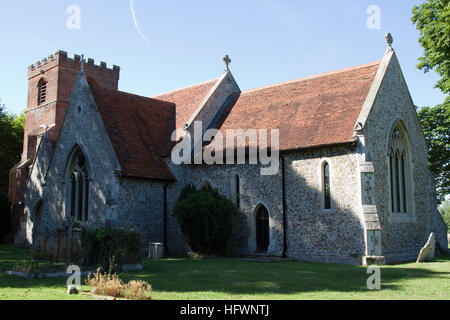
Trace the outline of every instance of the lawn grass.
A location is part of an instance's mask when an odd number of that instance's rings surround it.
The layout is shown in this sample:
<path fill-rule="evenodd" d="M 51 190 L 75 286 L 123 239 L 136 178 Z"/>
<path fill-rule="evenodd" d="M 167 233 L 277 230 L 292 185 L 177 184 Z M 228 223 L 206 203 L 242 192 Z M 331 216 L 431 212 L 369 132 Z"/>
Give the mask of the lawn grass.
<path fill-rule="evenodd" d="M 7 270 L 13 270 L 24 271 L 31 266 L 31 254 L 29 250 L 15 248 L 11 245 L 0 244 L 0 300 L 63 300 L 88 299 L 87 297 L 77 296 L 70 296 L 66 294 L 66 278 L 32 279 L 28 279 L 16 276 L 8 276 L 3 272 Z"/>
<path fill-rule="evenodd" d="M 306 262 L 275 262 L 271 263 L 244 261 L 228 259 L 180 259 L 144 260 L 144 271 L 120 274 L 121 280 L 145 280 L 153 286 L 153 300 L 190 299 L 294 299 L 298 300 L 317 299 L 368 299 L 372 300 L 389 299 L 450 299 L 450 255 L 436 258 L 432 263 L 419 264 L 413 263 L 381 267 L 381 290 L 373 291 L 367 289 L 366 280 L 370 275 L 366 274 L 366 267 Z M 14 276 L 8 276 L 1 272 L 0 277 L 0 299 L 78 299 L 87 297 L 66 295 L 66 278 L 44 279 L 24 279 Z M 29 256 L 28 251 L 7 245 L 0 245 L 0 270 L 11 268 L 19 261 L 26 262 Z"/>

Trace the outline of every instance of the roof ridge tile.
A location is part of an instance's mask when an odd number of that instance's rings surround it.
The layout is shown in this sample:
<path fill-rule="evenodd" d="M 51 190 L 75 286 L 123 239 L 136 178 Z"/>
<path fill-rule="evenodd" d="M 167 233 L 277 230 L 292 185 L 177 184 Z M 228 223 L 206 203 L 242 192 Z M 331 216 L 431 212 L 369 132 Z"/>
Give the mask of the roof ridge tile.
<path fill-rule="evenodd" d="M 315 75 L 308 76 L 296 79 L 274 84 L 264 86 L 246 90 L 242 91 L 241 95 L 246 95 L 258 91 L 277 87 L 290 84 L 311 80 L 315 79 L 319 79 L 323 77 L 339 74 L 349 72 L 360 69 L 368 68 L 381 63 L 381 60 L 378 61 L 346 68 L 340 69 L 333 71 L 322 73 Z"/>

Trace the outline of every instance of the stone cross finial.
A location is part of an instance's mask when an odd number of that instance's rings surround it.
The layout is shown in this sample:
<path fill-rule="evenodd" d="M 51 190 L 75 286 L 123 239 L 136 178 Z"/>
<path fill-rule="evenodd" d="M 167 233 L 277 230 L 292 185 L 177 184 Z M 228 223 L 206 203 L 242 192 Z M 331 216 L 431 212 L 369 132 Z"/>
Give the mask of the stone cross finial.
<path fill-rule="evenodd" d="M 224 61 L 226 66 L 225 71 L 228 72 L 229 70 L 229 65 L 231 62 L 231 60 L 228 55 L 225 55 L 224 59 L 223 57 L 223 61 Z"/>
<path fill-rule="evenodd" d="M 392 34 L 388 32 L 385 37 L 387 43 L 389 48 L 392 47 L 393 39 L 392 35 L 390 35 Z"/>

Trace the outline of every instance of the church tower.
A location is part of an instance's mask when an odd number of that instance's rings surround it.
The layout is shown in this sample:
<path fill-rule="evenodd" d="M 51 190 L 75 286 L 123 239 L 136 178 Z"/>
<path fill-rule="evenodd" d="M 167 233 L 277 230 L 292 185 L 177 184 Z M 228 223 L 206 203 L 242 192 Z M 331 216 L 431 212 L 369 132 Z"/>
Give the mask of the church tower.
<path fill-rule="evenodd" d="M 66 52 L 62 51 L 57 51 L 54 55 L 50 55 L 43 59 L 28 67 L 28 98 L 26 114 L 24 140 L 22 160 L 33 159 L 34 157 L 39 140 L 43 133 L 45 127 L 55 127 L 49 132 L 51 139 L 56 139 L 62 124 L 81 64 L 81 59 L 79 55 L 75 55 L 73 59 L 68 57 Z M 94 81 L 100 86 L 116 90 L 118 89 L 118 85 L 120 68 L 114 65 L 111 69 L 107 68 L 106 63 L 102 62 L 96 66 L 93 59 L 88 59 L 85 65 L 86 76 Z"/>
<path fill-rule="evenodd" d="M 77 55 L 70 59 L 65 51 L 57 51 L 54 55 L 52 54 L 28 67 L 28 98 L 25 119 L 23 150 L 20 162 L 10 170 L 9 181 L 9 198 L 11 205 L 11 224 L 10 237 L 14 236 L 22 222 L 24 211 L 23 201 L 29 167 L 33 162 L 40 140 L 47 127 L 50 140 L 56 141 L 63 122 L 77 77 L 81 67 L 81 57 Z M 88 59 L 84 66 L 86 77 L 101 86 L 118 91 L 120 67 L 114 65 L 112 68 L 107 68 L 106 62 L 100 62 L 100 65 L 95 65 L 93 59 Z"/>

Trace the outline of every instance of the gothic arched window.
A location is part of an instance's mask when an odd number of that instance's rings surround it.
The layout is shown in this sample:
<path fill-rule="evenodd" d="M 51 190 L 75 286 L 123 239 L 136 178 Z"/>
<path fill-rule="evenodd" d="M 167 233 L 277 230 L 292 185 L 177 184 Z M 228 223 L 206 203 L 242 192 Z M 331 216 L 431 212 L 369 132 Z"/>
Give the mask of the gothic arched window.
<path fill-rule="evenodd" d="M 47 94 L 47 81 L 43 78 L 39 80 L 38 85 L 38 99 L 37 104 L 40 105 L 46 102 Z"/>
<path fill-rule="evenodd" d="M 86 160 L 81 150 L 77 149 L 73 154 L 69 169 L 70 179 L 69 177 L 70 189 L 69 201 L 70 207 L 70 215 L 74 220 L 83 221 L 88 221 L 89 195 L 89 176 L 87 167 Z"/>
<path fill-rule="evenodd" d="M 322 171 L 323 183 L 322 181 L 323 188 L 322 192 L 323 196 L 323 208 L 327 210 L 332 208 L 331 207 L 331 198 L 330 177 L 330 168 L 328 162 L 324 162 L 322 169 L 323 173 Z"/>
<path fill-rule="evenodd" d="M 389 174 L 390 190 L 391 212 L 396 213 L 405 213 L 409 211 L 409 204 L 411 197 L 410 177 L 409 156 L 409 152 L 407 147 L 406 132 L 402 125 L 399 123 L 394 129 L 390 140 L 389 155 Z"/>

